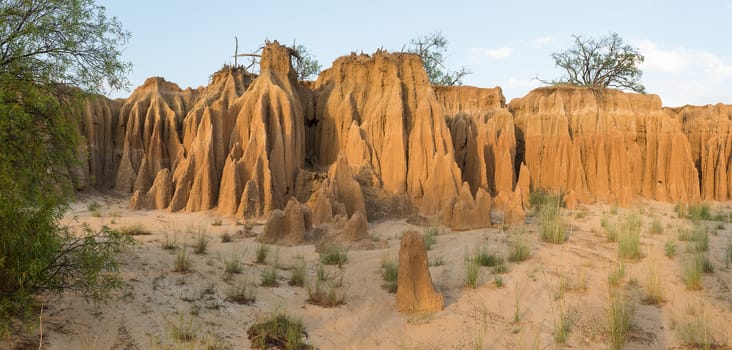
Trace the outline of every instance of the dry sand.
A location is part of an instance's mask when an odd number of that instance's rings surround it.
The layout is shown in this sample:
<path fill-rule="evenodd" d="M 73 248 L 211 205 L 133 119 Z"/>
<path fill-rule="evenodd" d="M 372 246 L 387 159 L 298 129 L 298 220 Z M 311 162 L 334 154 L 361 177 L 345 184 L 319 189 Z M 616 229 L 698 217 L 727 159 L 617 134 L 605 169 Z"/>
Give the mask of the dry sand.
<path fill-rule="evenodd" d="M 246 331 L 249 326 L 279 309 L 302 320 L 309 336 L 308 342 L 320 349 L 547 349 L 559 348 L 600 349 L 608 348 L 609 301 L 608 274 L 618 266 L 617 243 L 608 242 L 600 225 L 601 217 L 615 218 L 610 206 L 599 204 L 562 212 L 570 228 L 569 242 L 558 246 L 539 241 L 536 224 L 502 230 L 496 228 L 459 232 L 442 229 L 429 253 L 430 259 L 442 259 L 443 265 L 430 267 L 434 283 L 445 296 L 445 310 L 433 314 L 405 315 L 397 313 L 395 296 L 381 287 L 380 264 L 385 258 L 398 256 L 400 233 L 409 228 L 424 229 L 399 220 L 369 224 L 371 237 L 388 243 L 385 249 L 350 251 L 342 270 L 347 304 L 332 309 L 306 304 L 307 290 L 286 284 L 298 255 L 305 258 L 309 278 L 314 280 L 319 258 L 313 246 L 273 247 L 265 265 L 255 264 L 256 238 L 245 236 L 246 227 L 234 219 L 210 213 L 171 213 L 164 211 L 128 211 L 126 199 L 103 195 L 88 195 L 73 204 L 64 221 L 72 226 L 87 223 L 95 228 L 107 225 L 113 228 L 139 224 L 153 234 L 134 237 L 140 243 L 121 254 L 124 287 L 107 303 L 89 303 L 76 295 L 44 296 L 43 349 L 218 349 L 249 349 Z M 677 219 L 671 204 L 642 202 L 629 209 L 619 209 L 618 216 L 635 210 L 643 217 L 642 244 L 643 259 L 624 262 L 623 290 L 639 301 L 629 333 L 627 349 L 663 349 L 686 348 L 681 335 L 689 324 L 705 323 L 718 348 L 725 348 L 732 333 L 732 271 L 725 263 L 726 248 L 732 236 L 730 223 L 717 231 L 717 222 L 706 222 L 711 228 L 709 256 L 716 270 L 703 276 L 703 290 L 688 291 L 681 277 L 686 245 L 677 240 L 677 228 L 691 226 L 687 220 Z M 465 255 L 482 245 L 506 258 L 511 241 L 521 240 L 531 247 L 531 257 L 523 262 L 507 263 L 508 272 L 495 275 L 490 267 L 481 267 L 477 289 L 465 289 Z M 192 244 L 191 232 L 204 232 L 210 240 L 206 255 L 195 255 L 189 247 L 193 271 L 186 273 L 173 272 L 175 253 L 160 247 L 165 239 Z M 228 288 L 241 283 L 256 285 L 256 303 L 243 306 L 225 301 Z M 657 271 L 666 302 L 658 306 L 642 304 L 651 266 Z M 278 256 L 280 287 L 272 288 L 259 286 L 261 275 Z M 554 337 L 558 318 L 563 314 L 568 318 L 569 330 L 566 344 L 558 344 Z M 191 327 L 196 340 L 182 343 L 171 334 L 176 327 Z M 226 275 L 224 262 L 237 256 L 243 264 L 242 274 Z M 664 233 L 652 235 L 649 231 L 652 216 L 662 220 Z M 676 242 L 677 254 L 673 259 L 663 255 L 666 241 Z M 233 233 L 233 242 L 222 243 L 220 237 L 223 232 Z M 100 203 L 97 212 L 87 210 L 90 202 Z M 252 227 L 254 234 L 262 231 L 261 221 Z M 338 267 L 327 266 L 328 272 L 337 273 Z M 732 212 L 729 208 L 717 205 L 715 209 Z M 3 349 L 12 345 L 0 343 Z"/>

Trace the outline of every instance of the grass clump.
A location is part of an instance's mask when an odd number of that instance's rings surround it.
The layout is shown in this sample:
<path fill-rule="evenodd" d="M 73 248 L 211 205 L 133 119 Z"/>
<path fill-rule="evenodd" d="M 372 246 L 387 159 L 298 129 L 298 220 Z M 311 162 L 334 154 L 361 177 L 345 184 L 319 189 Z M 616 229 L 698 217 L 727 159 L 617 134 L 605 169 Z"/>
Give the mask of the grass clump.
<path fill-rule="evenodd" d="M 249 327 L 247 334 L 253 349 L 270 349 L 301 350 L 313 349 L 313 347 L 304 342 L 303 338 L 306 334 L 305 329 L 301 321 L 293 318 L 279 311 L 267 319 L 256 323 Z"/>
<path fill-rule="evenodd" d="M 266 287 L 278 287 L 279 285 L 278 280 L 279 276 L 277 272 L 277 263 L 273 264 L 273 265 L 267 268 L 262 272 L 261 281 L 261 286 Z"/>
<path fill-rule="evenodd" d="M 304 259 L 299 259 L 291 273 L 290 278 L 287 285 L 301 287 L 305 285 L 306 277 L 306 265 Z"/>
<path fill-rule="evenodd" d="M 233 241 L 233 237 L 231 233 L 229 232 L 223 232 L 220 237 L 222 243 L 228 243 Z"/>
<path fill-rule="evenodd" d="M 255 251 L 256 259 L 256 263 L 261 264 L 265 263 L 265 262 L 270 250 L 269 246 L 263 243 L 259 243 Z"/>
<path fill-rule="evenodd" d="M 523 241 L 518 240 L 511 243 L 510 248 L 508 260 L 512 262 L 519 262 L 524 261 L 528 259 L 530 255 L 530 247 Z"/>
<path fill-rule="evenodd" d="M 340 269 L 348 260 L 348 253 L 346 249 L 340 244 L 336 243 L 332 243 L 324 246 L 320 254 L 320 263 L 327 265 L 337 265 Z"/>
<path fill-rule="evenodd" d="M 684 262 L 682 268 L 682 278 L 688 290 L 702 290 L 702 275 L 704 271 L 704 257 L 699 254 L 695 254 L 695 255 L 687 258 Z"/>
<path fill-rule="evenodd" d="M 691 304 L 686 307 L 686 314 L 679 323 L 676 328 L 678 337 L 683 343 L 691 347 L 699 349 L 711 349 L 716 348 L 711 324 L 702 305 L 695 306 Z"/>
<path fill-rule="evenodd" d="M 435 236 L 437 236 L 439 231 L 436 225 L 432 225 L 425 230 L 423 234 L 423 239 L 424 245 L 426 250 L 431 250 L 432 247 L 436 242 Z"/>
<path fill-rule="evenodd" d="M 542 202 L 539 207 L 540 223 L 540 234 L 543 241 L 554 244 L 560 244 L 566 241 L 568 237 L 565 223 L 560 213 L 561 197 L 559 194 L 550 194 L 542 197 Z"/>
<path fill-rule="evenodd" d="M 654 235 L 661 234 L 665 231 L 664 230 L 662 222 L 657 218 L 653 218 L 650 225 L 649 232 Z"/>
<path fill-rule="evenodd" d="M 393 259 L 389 259 L 385 258 L 381 263 L 381 272 L 384 283 L 382 286 L 390 293 L 396 293 L 398 286 L 397 287 L 398 271 L 398 263 Z"/>
<path fill-rule="evenodd" d="M 444 265 L 444 259 L 440 256 L 435 256 L 430 259 L 429 260 L 429 266 L 440 266 Z"/>
<path fill-rule="evenodd" d="M 658 305 L 664 303 L 665 301 L 664 293 L 663 292 L 662 281 L 658 273 L 656 265 L 652 263 L 649 267 L 646 280 L 645 291 L 645 295 L 643 299 L 643 302 L 650 305 Z"/>
<path fill-rule="evenodd" d="M 119 227 L 121 228 L 116 229 L 117 233 L 121 235 L 135 236 L 146 235 L 151 235 L 152 233 L 148 230 L 147 230 L 140 224 L 136 224 L 132 225 L 128 225 Z"/>
<path fill-rule="evenodd" d="M 469 288 L 476 288 L 477 284 L 480 267 L 481 264 L 479 262 L 475 257 L 465 256 L 465 267 L 466 273 L 465 282 L 465 286 Z"/>
<path fill-rule="evenodd" d="M 704 251 L 708 251 L 709 247 L 709 236 L 707 231 L 705 227 L 699 226 L 695 226 L 692 230 L 680 229 L 678 237 L 679 240 L 689 242 L 687 249 L 691 253 Z"/>
<path fill-rule="evenodd" d="M 641 218 L 636 214 L 631 214 L 622 219 L 620 223 L 617 236 L 618 244 L 618 254 L 620 258 L 635 259 L 642 257 L 640 249 L 640 240 Z"/>
<path fill-rule="evenodd" d="M 666 241 L 664 248 L 664 254 L 669 258 L 673 258 L 676 254 L 676 244 L 671 241 Z"/>
<path fill-rule="evenodd" d="M 234 254 L 229 259 L 225 260 L 224 265 L 225 263 L 225 273 L 232 274 L 238 274 L 242 272 L 242 265 L 241 263 L 238 255 Z"/>
<path fill-rule="evenodd" d="M 197 328 L 193 324 L 192 319 L 185 320 L 182 314 L 179 314 L 177 324 L 173 325 L 171 331 L 171 335 L 176 341 L 188 343 L 189 342 L 193 342 L 197 337 L 195 330 Z"/>
<path fill-rule="evenodd" d="M 335 307 L 345 304 L 345 292 L 343 289 L 343 274 L 337 277 L 332 275 L 322 279 L 318 278 L 311 284 L 307 285 L 308 298 L 305 302 L 326 308 Z"/>
<path fill-rule="evenodd" d="M 617 240 L 617 235 L 618 227 L 616 220 L 614 221 L 616 222 L 612 222 L 605 216 L 603 216 L 600 222 L 601 226 L 605 231 L 607 239 L 610 242 L 616 242 Z"/>
<path fill-rule="evenodd" d="M 619 290 L 611 289 L 610 292 L 610 303 L 608 329 L 610 345 L 610 349 L 618 350 L 623 349 L 625 343 L 628 338 L 628 333 L 636 308 L 636 303 L 626 294 Z"/>
<path fill-rule="evenodd" d="M 165 234 L 163 239 L 161 242 L 161 248 L 165 250 L 176 250 L 178 247 L 177 240 L 174 238 L 171 239 L 167 234 Z"/>
<path fill-rule="evenodd" d="M 178 248 L 174 262 L 174 267 L 173 272 L 189 272 L 192 264 L 192 262 L 187 252 L 187 250 L 184 246 L 184 248 Z"/>
<path fill-rule="evenodd" d="M 687 209 L 687 213 L 686 217 L 692 221 L 696 223 L 702 220 L 710 220 L 712 217 L 710 206 L 706 203 L 701 203 L 699 204 L 689 205 Z"/>
<path fill-rule="evenodd" d="M 242 305 L 250 305 L 256 301 L 256 296 L 255 289 L 251 286 L 247 284 L 242 283 L 242 284 L 232 286 L 226 290 L 226 294 L 225 301 Z"/>
<path fill-rule="evenodd" d="M 207 249 L 209 241 L 208 237 L 206 235 L 205 231 L 199 231 L 195 236 L 193 245 L 194 253 L 198 255 L 201 255 L 206 254 Z"/>
<path fill-rule="evenodd" d="M 618 286 L 620 283 L 625 274 L 625 271 L 624 264 L 621 262 L 616 269 L 615 269 L 611 271 L 610 272 L 608 276 L 608 284 L 612 287 Z"/>
<path fill-rule="evenodd" d="M 477 250 L 472 258 L 474 260 L 481 266 L 493 267 L 497 265 L 502 258 L 499 257 L 494 254 L 488 252 L 485 246 L 484 246 L 477 249 Z"/>

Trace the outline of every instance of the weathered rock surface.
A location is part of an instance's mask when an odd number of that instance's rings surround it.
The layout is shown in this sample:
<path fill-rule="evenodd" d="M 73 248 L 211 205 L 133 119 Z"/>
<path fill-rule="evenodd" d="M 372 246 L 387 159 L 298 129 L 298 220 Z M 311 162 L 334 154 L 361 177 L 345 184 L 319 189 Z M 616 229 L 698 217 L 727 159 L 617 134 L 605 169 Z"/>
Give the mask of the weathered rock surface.
<path fill-rule="evenodd" d="M 683 130 L 689 141 L 693 160 L 700 174 L 701 196 L 703 200 L 713 200 L 724 201 L 732 198 L 732 105 L 718 104 L 717 105 L 695 106 L 690 106 L 674 109 L 679 116 L 683 124 Z"/>
<path fill-rule="evenodd" d="M 672 112 L 662 109 L 659 96 L 624 93 L 614 90 L 596 90 L 585 88 L 549 87 L 534 90 L 524 97 L 512 100 L 509 107 L 515 118 L 519 144 L 524 148 L 525 162 L 530 172 L 532 188 L 573 191 L 580 201 L 602 200 L 627 205 L 636 196 L 663 201 L 692 201 L 700 199 L 698 175 L 691 154 L 691 146 L 682 131 L 680 123 Z"/>
<path fill-rule="evenodd" d="M 397 305 L 400 312 L 408 313 L 441 311 L 444 305 L 443 297 L 434 287 L 429 270 L 428 259 L 422 236 L 414 230 L 403 233 L 400 244 L 397 289 Z"/>
<path fill-rule="evenodd" d="M 305 242 L 306 235 L 312 228 L 312 215 L 309 207 L 301 204 L 293 197 L 288 202 L 284 210 L 275 209 L 270 214 L 263 231 L 259 238 L 260 242 L 271 244 L 296 245 Z"/>

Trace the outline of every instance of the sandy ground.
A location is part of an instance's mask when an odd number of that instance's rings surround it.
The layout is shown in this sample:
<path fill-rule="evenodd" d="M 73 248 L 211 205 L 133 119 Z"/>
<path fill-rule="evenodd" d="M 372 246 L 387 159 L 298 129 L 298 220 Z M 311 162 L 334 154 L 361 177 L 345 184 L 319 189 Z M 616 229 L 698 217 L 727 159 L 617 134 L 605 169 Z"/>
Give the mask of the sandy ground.
<path fill-rule="evenodd" d="M 626 345 L 626 349 L 686 349 L 682 336 L 686 329 L 701 329 L 712 337 L 715 349 L 726 348 L 732 334 L 732 271 L 724 260 L 732 235 L 731 224 L 705 223 L 712 227 L 708 254 L 716 270 L 703 276 L 703 290 L 688 291 L 681 277 L 682 263 L 686 258 L 684 243 L 677 240 L 677 227 L 690 227 L 688 220 L 677 219 L 671 204 L 644 201 L 627 210 L 600 204 L 562 212 L 570 228 L 570 241 L 557 246 L 540 241 L 535 223 L 502 231 L 497 228 L 459 232 L 442 229 L 428 255 L 431 260 L 442 259 L 443 265 L 430 267 L 434 283 L 445 296 L 445 310 L 433 314 L 405 315 L 397 313 L 395 296 L 382 288 L 380 266 L 383 259 L 398 256 L 399 235 L 407 229 L 423 229 L 398 220 L 370 224 L 369 230 L 374 240 L 386 241 L 388 248 L 348 252 L 349 260 L 339 272 L 337 267 L 327 266 L 329 273 L 343 273 L 347 304 L 332 309 L 307 304 L 307 289 L 286 284 L 298 256 L 305 257 L 309 279 L 315 279 L 318 257 L 313 245 L 272 248 L 266 264 L 255 264 L 256 240 L 245 235 L 246 227 L 229 217 L 220 217 L 213 213 L 171 213 L 164 211 L 128 211 L 126 199 L 102 195 L 88 195 L 73 204 L 64 221 L 70 225 L 90 224 L 92 228 L 140 225 L 153 234 L 135 237 L 139 244 L 121 254 L 124 287 L 107 303 L 89 303 L 76 295 L 44 296 L 43 349 L 249 349 L 246 331 L 251 324 L 279 310 L 301 319 L 308 333 L 308 342 L 320 349 L 551 349 L 556 348 L 607 349 L 609 340 L 609 273 L 619 266 L 617 243 L 608 242 L 600 225 L 601 217 L 613 218 L 634 210 L 643 217 L 642 244 L 643 259 L 623 261 L 625 272 L 620 289 L 638 301 Z M 511 241 L 520 240 L 531 247 L 531 256 L 527 261 L 507 264 L 508 272 L 496 275 L 490 267 L 481 267 L 477 289 L 465 288 L 465 256 L 481 245 L 506 258 Z M 163 240 L 174 240 L 180 245 L 193 243 L 192 232 L 203 232 L 210 239 L 206 255 L 191 254 L 192 272 L 173 272 L 175 252 L 161 248 Z M 256 289 L 256 303 L 241 305 L 225 301 L 228 289 L 237 284 L 247 284 Z M 666 302 L 656 306 L 642 303 L 651 271 L 656 271 Z M 262 273 L 277 256 L 280 287 L 259 287 Z M 566 343 L 561 344 L 554 340 L 559 319 L 565 314 L 569 327 Z M 225 260 L 239 259 L 244 267 L 241 274 L 225 274 Z M 172 336 L 176 328 L 190 328 L 195 338 L 187 343 Z M 665 232 L 658 234 L 648 233 L 652 217 L 660 218 Z M 671 259 L 663 254 L 666 241 L 674 242 L 678 254 Z M 221 243 L 220 235 L 226 232 L 233 234 L 233 242 Z M 717 203 L 713 209 L 732 212 L 730 208 Z M 250 227 L 254 233 L 261 232 L 262 222 Z M 88 209 L 91 202 L 100 204 L 96 212 Z M 14 348 L 7 341 L 0 348 Z"/>

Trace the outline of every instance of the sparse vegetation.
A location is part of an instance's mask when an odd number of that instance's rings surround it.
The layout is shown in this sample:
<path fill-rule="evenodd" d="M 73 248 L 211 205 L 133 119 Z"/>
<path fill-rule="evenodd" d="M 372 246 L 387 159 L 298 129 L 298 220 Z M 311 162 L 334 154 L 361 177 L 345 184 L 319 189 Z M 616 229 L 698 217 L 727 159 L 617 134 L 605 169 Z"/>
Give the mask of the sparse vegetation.
<path fill-rule="evenodd" d="M 338 276 L 328 276 L 322 279 L 318 278 L 311 284 L 307 285 L 308 298 L 306 301 L 311 304 L 327 308 L 332 307 L 336 307 L 345 304 L 345 292 L 343 289 L 343 275 L 341 274 Z"/>
<path fill-rule="evenodd" d="M 665 299 L 663 291 L 662 281 L 658 273 L 656 263 L 651 263 L 648 270 L 647 275 L 645 287 L 645 295 L 643 299 L 644 303 L 652 305 L 656 305 L 664 303 Z"/>
<path fill-rule="evenodd" d="M 624 348 L 624 344 L 628 338 L 628 333 L 636 308 L 636 303 L 625 293 L 622 290 L 610 288 L 609 296 L 610 301 L 608 333 L 609 333 L 610 348 L 619 350 Z"/>
<path fill-rule="evenodd" d="M 640 217 L 636 214 L 630 214 L 622 219 L 619 226 L 617 239 L 618 241 L 618 254 L 620 258 L 635 259 L 642 257 L 640 249 L 640 234 L 641 222 Z"/>
<path fill-rule="evenodd" d="M 192 264 L 192 262 L 189 256 L 185 247 L 181 248 L 178 248 L 174 262 L 174 272 L 189 272 Z"/>
<path fill-rule="evenodd" d="M 127 225 L 119 227 L 119 228 L 115 230 L 121 235 L 137 236 L 144 235 L 149 235 L 153 234 L 150 231 L 145 229 L 141 224 L 135 224 L 133 225 Z"/>
<path fill-rule="evenodd" d="M 704 270 L 704 257 L 700 254 L 696 254 L 686 258 L 683 263 L 682 270 L 682 279 L 685 284 L 687 289 L 692 290 L 698 290 L 702 289 L 702 274 Z"/>
<path fill-rule="evenodd" d="M 290 280 L 289 278 L 288 284 L 291 286 L 296 286 L 301 287 L 305 285 L 306 279 L 306 267 L 307 267 L 305 262 L 303 258 L 298 258 L 296 263 L 291 273 Z"/>
<path fill-rule="evenodd" d="M 432 225 L 425 230 L 423 234 L 423 239 L 424 245 L 426 250 L 431 250 L 432 246 L 436 243 L 435 236 L 437 236 L 439 231 L 436 225 Z"/>
<path fill-rule="evenodd" d="M 706 203 L 701 203 L 699 204 L 693 204 L 688 206 L 687 213 L 687 218 L 691 220 L 692 222 L 697 223 L 703 220 L 709 220 L 712 218 L 710 206 Z"/>
<path fill-rule="evenodd" d="M 445 85 L 449 86 L 456 85 L 462 85 L 462 78 L 472 72 L 463 67 L 456 71 L 450 71 L 445 68 L 444 62 L 446 58 L 447 48 L 448 41 L 441 32 L 434 32 L 411 40 L 402 50 L 419 55 L 423 63 L 424 68 L 431 84 L 436 85 Z"/>
<path fill-rule="evenodd" d="M 709 238 L 708 233 L 705 226 L 696 225 L 692 230 L 684 229 L 679 229 L 678 240 L 683 241 L 689 242 L 687 247 L 687 251 L 692 252 L 697 252 L 708 251 L 709 245 Z"/>
<path fill-rule="evenodd" d="M 242 266 L 240 261 L 240 257 L 236 254 L 232 254 L 232 255 L 229 259 L 225 260 L 225 272 L 231 274 L 238 274 L 242 272 Z"/>
<path fill-rule="evenodd" d="M 255 251 L 256 259 L 256 263 L 261 264 L 265 263 L 267 257 L 270 249 L 269 246 L 263 243 L 259 243 Z"/>
<path fill-rule="evenodd" d="M 429 260 L 429 266 L 440 266 L 444 265 L 444 261 L 442 257 L 440 256 L 435 256 L 430 259 Z"/>
<path fill-rule="evenodd" d="M 250 284 L 243 283 L 235 285 L 229 287 L 226 292 L 226 296 L 224 300 L 227 302 L 239 304 L 244 305 L 250 305 L 256 301 L 256 292 L 254 287 L 249 285 Z"/>
<path fill-rule="evenodd" d="M 94 212 L 99 210 L 101 206 L 100 205 L 97 201 L 92 201 L 87 204 L 87 210 L 90 212 Z"/>
<path fill-rule="evenodd" d="M 562 299 L 555 303 L 551 303 L 553 316 L 553 336 L 555 341 L 560 344 L 565 344 L 568 339 L 571 326 L 571 320 L 568 315 L 564 301 L 563 297 Z"/>
<path fill-rule="evenodd" d="M 381 271 L 382 277 L 384 281 L 383 287 L 390 293 L 396 293 L 397 289 L 398 269 L 398 263 L 394 259 L 388 258 L 384 258 L 381 263 Z"/>
<path fill-rule="evenodd" d="M 227 243 L 232 242 L 233 238 L 231 233 L 229 232 L 223 232 L 220 237 L 222 243 Z"/>
<path fill-rule="evenodd" d="M 169 235 L 165 234 L 162 241 L 161 242 L 161 248 L 167 250 L 176 250 L 178 247 L 177 240 L 174 238 L 171 239 Z"/>
<path fill-rule="evenodd" d="M 675 243 L 669 240 L 670 241 L 666 241 L 664 248 L 664 252 L 666 257 L 673 258 L 676 254 L 676 247 Z"/>
<path fill-rule="evenodd" d="M 465 269 L 466 273 L 465 282 L 466 287 L 471 288 L 476 288 L 477 286 L 478 277 L 480 269 L 480 265 L 478 261 L 475 257 L 467 256 L 466 255 L 464 265 L 465 263 Z"/>
<path fill-rule="evenodd" d="M 729 269 L 732 262 L 732 239 L 731 239 L 729 240 L 728 240 L 725 253 L 725 267 Z"/>
<path fill-rule="evenodd" d="M 528 259 L 530 255 L 530 247 L 526 243 L 521 240 L 517 240 L 510 243 L 510 248 L 508 260 L 512 262 L 519 262 L 524 261 Z"/>
<path fill-rule="evenodd" d="M 341 244 L 337 243 L 331 243 L 325 245 L 320 253 L 320 263 L 327 265 L 337 265 L 340 269 L 348 260 L 348 253 L 346 249 Z"/>
<path fill-rule="evenodd" d="M 281 312 L 277 312 L 265 320 L 256 323 L 249 327 L 247 331 L 248 338 L 251 342 L 253 349 L 268 349 L 303 350 L 312 349 L 312 347 L 304 342 L 303 338 L 306 334 L 301 321 L 293 318 Z"/>
<path fill-rule="evenodd" d="M 678 324 L 676 327 L 678 337 L 686 345 L 699 349 L 710 350 L 715 348 L 712 326 L 708 318 L 702 305 L 696 306 L 690 303 L 686 309 L 686 315 L 679 321 L 673 320 Z"/>
<path fill-rule="evenodd" d="M 664 230 L 661 220 L 657 218 L 653 218 L 650 225 L 649 232 L 654 235 L 661 234 L 665 231 Z"/>
<path fill-rule="evenodd" d="M 173 338 L 178 341 L 187 343 L 196 340 L 197 336 L 195 331 L 196 327 L 193 323 L 193 320 L 189 318 L 186 320 L 183 315 L 179 313 L 177 323 L 171 326 L 171 334 Z"/>
<path fill-rule="evenodd" d="M 207 249 L 209 240 L 204 230 L 202 230 L 195 234 L 193 246 L 194 252 L 195 254 L 200 255 L 206 254 Z"/>
<path fill-rule="evenodd" d="M 489 253 L 485 246 L 482 246 L 477 249 L 472 258 L 474 260 L 481 266 L 493 267 L 497 265 L 503 259 L 494 254 Z"/>
<path fill-rule="evenodd" d="M 557 194 L 548 194 L 544 196 L 540 196 L 542 201 L 539 207 L 540 221 L 540 236 L 543 241 L 554 244 L 560 244 L 565 242 L 568 237 L 565 223 L 561 215 L 560 209 L 561 203 L 561 195 Z"/>
<path fill-rule="evenodd" d="M 279 285 L 278 279 L 279 277 L 277 270 L 278 268 L 277 260 L 273 265 L 266 268 L 263 270 L 261 278 L 261 286 L 266 287 L 278 287 Z"/>
<path fill-rule="evenodd" d="M 496 287 L 500 288 L 504 286 L 503 278 L 501 276 L 497 275 L 495 277 L 494 275 L 494 280 Z"/>
<path fill-rule="evenodd" d="M 211 226 L 222 226 L 222 220 L 218 218 L 215 218 L 210 221 Z"/>
<path fill-rule="evenodd" d="M 615 269 L 611 270 L 608 276 L 608 284 L 612 287 L 618 286 L 620 283 L 625 274 L 625 268 L 623 263 L 621 262 Z"/>

